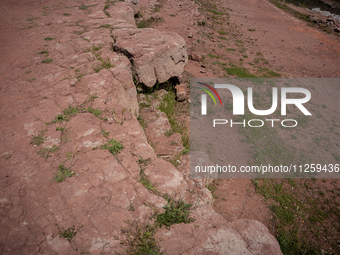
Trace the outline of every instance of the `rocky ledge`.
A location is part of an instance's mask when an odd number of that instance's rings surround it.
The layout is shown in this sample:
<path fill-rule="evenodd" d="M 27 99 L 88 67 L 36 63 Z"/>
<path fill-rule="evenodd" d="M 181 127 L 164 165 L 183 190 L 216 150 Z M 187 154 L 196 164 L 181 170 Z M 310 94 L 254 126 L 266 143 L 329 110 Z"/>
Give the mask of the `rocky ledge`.
<path fill-rule="evenodd" d="M 1 217 L 0 250 L 2 254 L 125 254 L 131 237 L 128 229 L 135 226 L 140 229 L 155 223 L 155 215 L 164 212 L 167 204 L 185 201 L 193 205 L 188 222 L 160 228 L 155 232 L 161 251 L 168 254 L 281 254 L 278 242 L 259 221 L 245 219 L 227 223 L 222 216 L 216 213 L 211 206 L 212 196 L 205 186 L 206 179 L 194 180 L 189 178 L 189 158 L 187 157 L 187 168 L 180 170 L 157 156 L 150 145 L 138 120 L 139 109 L 136 89 L 133 78 L 149 87 L 181 74 L 187 62 L 187 54 L 184 40 L 177 34 L 160 32 L 154 29 L 137 29 L 133 18 L 138 11 L 138 2 L 99 2 L 87 4 L 91 11 L 84 12 L 85 7 L 75 9 L 72 16 L 63 15 L 63 20 L 53 22 L 53 31 L 46 24 L 50 19 L 40 21 L 39 33 L 30 30 L 21 36 L 28 40 L 41 40 L 41 44 L 48 42 L 49 51 L 43 52 L 33 59 L 16 65 L 12 72 L 31 72 L 36 75 L 34 80 L 23 79 L 18 74 L 7 77 L 1 91 L 7 96 L 2 103 L 2 142 L 0 146 L 1 164 L 5 178 L 1 179 L 0 213 Z M 160 122 L 155 120 L 155 133 L 169 124 L 165 116 L 161 116 Z M 13 102 L 20 109 L 12 113 Z M 17 86 L 19 92 L 13 92 L 12 86 Z"/>

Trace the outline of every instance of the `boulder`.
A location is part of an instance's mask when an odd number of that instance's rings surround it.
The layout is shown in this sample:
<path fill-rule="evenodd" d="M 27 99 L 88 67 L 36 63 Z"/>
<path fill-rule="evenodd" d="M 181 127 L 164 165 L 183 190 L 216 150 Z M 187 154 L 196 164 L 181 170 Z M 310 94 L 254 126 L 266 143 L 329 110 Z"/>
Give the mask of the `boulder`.
<path fill-rule="evenodd" d="M 112 34 L 115 40 L 114 47 L 114 51 L 122 53 L 128 57 L 132 64 L 133 71 L 138 82 L 143 84 L 149 87 L 153 87 L 157 82 L 162 83 L 173 77 L 177 77 L 181 75 L 188 60 L 185 42 L 183 38 L 176 33 L 167 32 L 163 32 L 150 28 L 146 28 L 144 29 L 125 29 L 113 30 Z"/>
<path fill-rule="evenodd" d="M 130 24 L 135 26 L 136 25 L 134 17 L 134 11 L 131 7 L 129 3 L 125 2 L 118 2 L 114 5 L 107 9 L 107 13 L 112 17 L 115 19 L 121 19 L 126 21 Z M 136 0 L 132 0 L 134 1 Z"/>
<path fill-rule="evenodd" d="M 139 13 L 140 11 L 140 9 L 139 0 L 124 0 L 125 3 L 127 3 L 129 7 L 133 10 L 134 14 L 135 15 Z"/>

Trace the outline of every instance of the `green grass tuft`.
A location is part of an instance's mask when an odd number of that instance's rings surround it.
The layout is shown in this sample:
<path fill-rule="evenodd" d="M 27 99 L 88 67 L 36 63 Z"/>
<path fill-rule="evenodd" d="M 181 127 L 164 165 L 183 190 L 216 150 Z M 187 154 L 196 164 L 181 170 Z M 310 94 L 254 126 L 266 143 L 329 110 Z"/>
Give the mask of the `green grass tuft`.
<path fill-rule="evenodd" d="M 258 77 L 254 75 L 249 73 L 246 68 L 240 67 L 231 67 L 229 68 L 224 68 L 228 75 L 236 76 L 238 78 L 256 78 Z"/>
<path fill-rule="evenodd" d="M 168 201 L 168 205 L 164 206 L 165 212 L 156 215 L 156 224 L 160 227 L 164 225 L 168 228 L 173 224 L 188 223 L 194 222 L 196 220 L 192 217 L 189 217 L 190 211 L 189 213 L 190 208 L 191 210 L 192 204 L 188 204 L 182 200 L 175 201 L 173 198 L 166 196 L 165 197 Z"/>
<path fill-rule="evenodd" d="M 43 144 L 46 138 L 46 136 L 44 136 L 44 135 L 46 131 L 47 130 L 43 130 L 39 132 L 39 135 L 37 135 L 33 136 L 32 141 L 31 139 L 31 144 L 37 145 L 38 146 L 41 144 Z"/>
<path fill-rule="evenodd" d="M 55 175 L 55 177 L 51 180 L 56 182 L 58 182 L 56 183 L 62 182 L 67 178 L 73 176 L 75 174 L 72 170 L 65 167 L 63 163 L 61 164 L 59 164 L 58 170 L 59 171 L 54 173 Z"/>
<path fill-rule="evenodd" d="M 111 154 L 115 155 L 121 151 L 124 147 L 122 143 L 119 141 L 117 141 L 113 139 L 109 139 L 107 143 L 103 145 L 102 144 L 102 149 L 108 149 Z"/>

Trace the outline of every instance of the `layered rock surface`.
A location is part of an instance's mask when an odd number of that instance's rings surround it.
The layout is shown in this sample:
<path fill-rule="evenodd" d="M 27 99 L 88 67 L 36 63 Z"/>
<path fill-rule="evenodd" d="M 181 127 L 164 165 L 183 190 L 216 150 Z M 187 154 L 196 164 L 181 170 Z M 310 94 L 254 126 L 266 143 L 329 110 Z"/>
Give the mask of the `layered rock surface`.
<path fill-rule="evenodd" d="M 143 171 L 161 193 L 183 198 L 195 205 L 192 215 L 197 219 L 195 223 L 174 225 L 169 230 L 162 228 L 157 235 L 161 238 L 160 245 L 166 254 L 281 254 L 277 241 L 269 233 L 265 226 L 258 222 L 246 220 L 228 223 L 210 207 L 212 197 L 200 180 L 191 180 L 188 174 L 189 168 L 180 171 L 169 163 L 157 157 L 137 119 L 139 109 L 136 90 L 132 78 L 132 72 L 136 73 L 139 81 L 150 87 L 182 73 L 187 57 L 184 41 L 178 34 L 160 32 L 153 29 L 137 29 L 132 21 L 136 12 L 124 3 L 118 3 L 107 10 L 112 16 L 108 18 L 104 11 L 105 1 L 87 5 L 91 7 L 73 8 L 73 15 L 42 18 L 36 28 L 23 32 L 22 36 L 26 41 L 41 44 L 33 49 L 41 51 L 48 45 L 48 51 L 21 61 L 10 60 L 12 71 L 2 79 L 1 114 L 1 180 L 0 211 L 1 217 L 0 254 L 79 254 L 83 253 L 100 254 L 125 253 L 126 248 L 117 238 L 121 237 L 121 228 L 128 226 L 126 221 L 136 219 L 142 222 L 153 213 L 153 208 L 162 209 L 166 202 L 161 196 L 149 191 L 139 182 L 141 167 L 137 162 L 141 159 L 150 161 Z M 102 147 L 110 139 L 119 140 L 124 147 L 115 156 Z M 51 181 L 61 169 L 69 169 L 75 174 L 59 183 Z M 59 230 L 73 227 L 77 228 L 77 234 L 69 241 L 59 236 Z M 41 136 L 40 143 L 32 143 L 32 138 Z M 68 115 L 66 110 L 79 109 Z M 49 65 L 41 61 L 46 59 L 51 59 Z M 54 152 L 50 151 L 54 146 L 59 148 Z M 161 124 L 154 129 L 163 129 Z"/>
<path fill-rule="evenodd" d="M 115 38 L 114 50 L 127 56 L 130 60 L 133 66 L 133 70 L 139 83 L 142 83 L 148 87 L 152 87 L 157 83 L 163 83 L 172 77 L 176 77 L 181 75 L 188 59 L 184 38 L 175 33 L 167 32 L 163 32 L 150 28 L 146 28 L 144 29 L 137 29 L 115 30 L 113 32 L 114 40 Z"/>

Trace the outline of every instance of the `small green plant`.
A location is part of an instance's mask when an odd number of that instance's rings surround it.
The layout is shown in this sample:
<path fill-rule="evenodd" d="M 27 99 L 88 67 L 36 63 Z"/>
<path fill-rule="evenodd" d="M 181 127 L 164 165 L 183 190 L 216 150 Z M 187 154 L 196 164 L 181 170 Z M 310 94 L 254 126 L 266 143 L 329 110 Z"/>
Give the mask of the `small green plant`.
<path fill-rule="evenodd" d="M 47 56 L 49 53 L 49 52 L 45 50 L 43 51 L 42 51 L 38 53 L 39 55 L 44 54 Z"/>
<path fill-rule="evenodd" d="M 96 95 L 91 95 L 90 98 L 89 102 L 95 101 L 93 100 L 97 98 L 100 96 Z"/>
<path fill-rule="evenodd" d="M 79 109 L 76 107 L 72 107 L 70 104 L 69 108 L 67 108 L 63 110 L 63 114 L 67 116 L 73 116 L 77 113 L 79 113 Z"/>
<path fill-rule="evenodd" d="M 142 165 L 147 166 L 150 162 L 150 158 L 148 159 L 143 159 L 141 156 L 140 159 L 139 158 L 136 162 L 141 166 Z"/>
<path fill-rule="evenodd" d="M 54 39 L 55 38 L 47 37 L 43 39 L 46 41 L 50 41 Z"/>
<path fill-rule="evenodd" d="M 102 65 L 98 63 L 97 65 L 93 66 L 93 70 L 97 73 L 101 70 L 103 69 Z"/>
<path fill-rule="evenodd" d="M 86 109 L 84 109 L 90 113 L 94 114 L 97 118 L 98 117 L 101 115 L 102 111 L 98 109 L 95 109 L 90 106 L 90 107 Z"/>
<path fill-rule="evenodd" d="M 70 241 L 76 236 L 77 232 L 75 226 L 73 226 L 65 230 L 63 227 L 60 231 L 60 228 L 58 232 L 60 238 L 64 238 L 68 240 L 69 241 Z"/>
<path fill-rule="evenodd" d="M 63 16 L 69 16 L 71 14 L 67 13 L 63 13 Z"/>
<path fill-rule="evenodd" d="M 64 131 L 65 127 L 56 127 L 56 131 Z"/>
<path fill-rule="evenodd" d="M 121 232 L 126 236 L 126 240 L 120 240 L 122 244 L 127 246 L 127 254 L 134 255 L 163 255 L 163 252 L 160 252 L 160 248 L 158 246 L 158 241 L 155 236 L 158 227 L 149 223 L 147 224 L 142 224 L 136 221 L 131 222 L 127 221 L 128 227 L 121 229 Z"/>
<path fill-rule="evenodd" d="M 109 133 L 110 132 L 106 132 L 103 128 L 101 131 L 101 133 L 104 137 L 108 137 Z"/>
<path fill-rule="evenodd" d="M 109 57 L 108 59 L 108 56 L 106 60 L 101 60 L 102 64 L 102 67 L 106 69 L 108 69 L 112 67 L 114 67 L 111 63 Z"/>
<path fill-rule="evenodd" d="M 86 72 L 81 72 L 81 70 L 80 69 L 76 69 L 75 72 L 75 77 L 78 81 L 82 80 L 80 79 L 86 75 Z"/>
<path fill-rule="evenodd" d="M 54 118 L 56 119 L 51 122 L 54 123 L 60 123 L 64 121 L 68 121 L 70 119 L 66 116 L 61 114 L 57 114 L 59 115 Z"/>
<path fill-rule="evenodd" d="M 175 201 L 172 197 L 166 196 L 165 197 L 168 201 L 167 205 L 165 206 L 164 207 L 165 211 L 166 212 L 155 215 L 156 221 L 156 225 L 160 227 L 164 225 L 168 228 L 172 225 L 175 224 L 186 223 L 190 223 L 195 221 L 195 218 L 189 216 L 189 211 L 192 207 L 192 204 L 187 204 L 185 201 L 181 200 Z"/>
<path fill-rule="evenodd" d="M 116 155 L 117 153 L 121 153 L 119 152 L 124 148 L 123 144 L 119 141 L 113 139 L 109 139 L 107 143 L 103 145 L 102 144 L 102 149 L 108 149 L 111 154 Z"/>
<path fill-rule="evenodd" d="M 30 78 L 26 80 L 30 82 L 31 82 L 37 79 L 35 78 Z"/>
<path fill-rule="evenodd" d="M 44 136 L 44 135 L 46 131 L 47 130 L 43 130 L 41 131 L 40 131 L 38 135 L 34 135 L 31 141 L 31 145 L 32 144 L 39 146 L 40 144 L 44 143 L 44 142 L 46 138 L 46 136 Z"/>
<path fill-rule="evenodd" d="M 55 145 L 53 145 L 52 148 L 44 148 L 40 149 L 37 153 L 43 157 L 44 159 L 48 159 L 48 158 L 52 156 L 49 154 L 56 152 L 54 151 L 60 150 L 58 149 L 60 148 Z"/>
<path fill-rule="evenodd" d="M 51 60 L 53 59 L 47 58 L 43 60 L 42 59 L 42 63 L 47 63 L 47 64 L 53 61 Z"/>
<path fill-rule="evenodd" d="M 150 27 L 153 22 L 153 19 L 146 19 L 148 20 L 143 20 L 138 23 L 137 27 L 140 28 L 146 28 Z"/>
<path fill-rule="evenodd" d="M 140 176 L 139 182 L 147 189 L 150 191 L 152 191 L 158 193 L 156 188 L 155 188 L 151 182 L 143 172 L 143 171 L 142 169 Z"/>
<path fill-rule="evenodd" d="M 54 172 L 55 176 L 52 180 L 58 183 L 62 182 L 67 178 L 73 176 L 75 173 L 70 169 L 65 167 L 64 164 L 64 163 L 60 164 L 59 163 L 58 172 Z"/>
<path fill-rule="evenodd" d="M 214 181 L 213 182 L 207 185 L 206 186 L 206 187 L 211 193 L 214 199 L 217 199 L 218 197 L 215 193 L 215 192 L 217 189 L 218 183 Z"/>
<path fill-rule="evenodd" d="M 274 71 L 271 70 L 267 72 L 269 76 L 274 77 L 281 77 L 281 74 L 278 73 Z"/>
<path fill-rule="evenodd" d="M 128 208 L 127 207 L 128 211 L 135 211 L 135 208 L 132 202 L 130 202 L 130 204 Z"/>
<path fill-rule="evenodd" d="M 144 119 L 140 114 L 137 118 L 137 119 L 144 130 L 146 123 L 145 125 L 145 120 Z"/>

